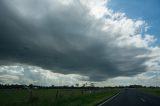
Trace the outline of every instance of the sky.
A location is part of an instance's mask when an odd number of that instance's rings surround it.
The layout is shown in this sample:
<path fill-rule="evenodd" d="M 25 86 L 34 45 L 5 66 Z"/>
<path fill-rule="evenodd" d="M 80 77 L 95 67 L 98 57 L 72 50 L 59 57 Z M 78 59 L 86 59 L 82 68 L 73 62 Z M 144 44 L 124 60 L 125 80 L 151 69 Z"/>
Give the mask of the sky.
<path fill-rule="evenodd" d="M 78 82 L 80 84 L 94 82 L 98 86 L 112 86 L 136 84 L 141 84 L 147 86 L 160 86 L 160 49 L 159 45 L 160 41 L 159 34 L 159 18 L 160 14 L 158 5 L 160 1 L 156 0 L 143 0 L 139 1 L 137 0 L 133 1 L 123 0 L 119 1 L 115 0 L 43 0 L 1 0 L 0 3 L 0 75 L 0 83 L 5 84 L 32 84 L 45 86 L 56 85 L 74 85 Z"/>
<path fill-rule="evenodd" d="M 152 34 L 155 36 L 156 36 L 156 38 L 160 39 L 159 34 L 159 27 L 160 19 L 159 21 L 160 12 L 157 10 L 160 10 L 160 5 L 159 7 L 160 1 L 158 0 L 111 0 L 111 2 L 107 5 L 115 11 L 123 12 L 127 14 L 127 16 L 133 19 L 141 19 L 145 20 L 148 25 L 150 28 L 147 33 Z M 157 39 L 156 45 L 160 46 L 160 41 L 158 40 Z"/>

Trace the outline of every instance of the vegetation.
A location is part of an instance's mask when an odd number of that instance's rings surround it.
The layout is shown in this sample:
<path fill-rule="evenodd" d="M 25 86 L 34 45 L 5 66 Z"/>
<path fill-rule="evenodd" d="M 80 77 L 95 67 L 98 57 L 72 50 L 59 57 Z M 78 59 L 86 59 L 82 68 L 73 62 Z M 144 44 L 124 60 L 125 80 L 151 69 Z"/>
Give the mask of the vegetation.
<path fill-rule="evenodd" d="M 149 88 L 139 88 L 139 90 L 144 92 L 147 93 L 154 95 L 160 96 L 160 88 L 151 87 Z"/>
<path fill-rule="evenodd" d="M 23 85 L 4 85 L 0 84 L 0 105 L 3 106 L 93 106 L 98 104 L 117 93 L 122 89 L 125 88 L 135 88 L 141 91 L 156 95 L 160 95 L 160 88 L 156 87 L 148 87 L 137 85 L 124 86 L 110 87 L 106 87 L 102 88 L 98 87 L 95 87 L 93 83 L 91 83 L 90 86 L 86 86 L 86 84 L 84 84 L 81 88 L 78 83 L 74 86 L 53 86 L 49 86 L 49 87 L 30 85 L 29 86 Z"/>
<path fill-rule="evenodd" d="M 78 88 L 61 88 L 49 89 L 39 88 L 21 89 L 22 88 L 14 89 L 0 89 L 0 102 L 1 106 L 93 106 L 112 96 L 118 92 L 120 90 L 117 88 L 98 88 L 94 87 L 92 88 L 90 87 L 80 88 L 76 87 Z"/>

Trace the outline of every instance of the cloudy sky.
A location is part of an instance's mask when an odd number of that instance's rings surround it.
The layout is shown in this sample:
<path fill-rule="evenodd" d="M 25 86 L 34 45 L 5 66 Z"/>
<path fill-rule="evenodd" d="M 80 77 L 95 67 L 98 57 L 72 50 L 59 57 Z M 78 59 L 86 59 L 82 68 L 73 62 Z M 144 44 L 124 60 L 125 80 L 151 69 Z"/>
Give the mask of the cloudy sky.
<path fill-rule="evenodd" d="M 159 8 L 160 0 L 128 0 L 53 0 L 0 0 L 0 83 L 7 84 L 32 84 L 49 86 L 47 85 L 74 85 L 75 83 L 96 82 L 96 86 L 112 86 L 119 85 L 140 84 L 150 86 L 160 86 L 160 38 L 159 34 L 160 22 L 159 16 L 160 16 Z"/>

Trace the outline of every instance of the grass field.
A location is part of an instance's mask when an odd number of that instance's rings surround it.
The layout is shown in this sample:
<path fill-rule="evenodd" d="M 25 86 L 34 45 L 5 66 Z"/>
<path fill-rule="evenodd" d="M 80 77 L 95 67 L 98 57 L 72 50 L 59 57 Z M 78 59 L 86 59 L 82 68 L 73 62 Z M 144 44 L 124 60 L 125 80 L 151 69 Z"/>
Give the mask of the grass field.
<path fill-rule="evenodd" d="M 154 95 L 160 96 L 160 88 L 139 88 L 139 90 L 144 91 L 142 92 L 148 93 Z"/>
<path fill-rule="evenodd" d="M 102 101 L 112 96 L 119 91 L 117 88 L 112 88 L 114 89 L 105 88 L 107 89 L 101 89 L 93 91 L 80 89 L 36 89 L 32 90 L 32 93 L 30 93 L 30 91 L 26 89 L 1 89 L 0 92 L 0 106 L 93 106 Z"/>

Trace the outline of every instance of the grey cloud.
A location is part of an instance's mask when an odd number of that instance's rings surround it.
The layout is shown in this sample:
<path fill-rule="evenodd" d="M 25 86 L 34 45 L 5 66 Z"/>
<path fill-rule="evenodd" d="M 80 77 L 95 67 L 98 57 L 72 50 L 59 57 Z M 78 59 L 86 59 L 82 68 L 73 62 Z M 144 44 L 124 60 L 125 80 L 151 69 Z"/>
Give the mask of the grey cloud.
<path fill-rule="evenodd" d="M 121 76 L 133 76 L 146 71 L 146 67 L 143 63 L 150 58 L 145 57 L 143 58 L 136 58 L 137 55 L 142 55 L 150 51 L 144 48 L 128 47 L 118 47 L 111 44 L 114 42 L 114 38 L 106 37 L 106 36 L 112 36 L 111 34 L 104 31 L 100 29 L 103 25 L 101 22 L 88 15 L 88 9 L 83 5 L 78 2 L 76 2 L 70 6 L 62 6 L 55 1 L 54 2 L 58 4 L 53 5 L 53 11 L 48 10 L 47 5 L 43 4 L 42 0 L 39 1 L 37 5 L 32 5 L 28 5 L 30 9 L 26 10 L 29 11 L 26 16 L 22 16 L 18 11 L 16 11 L 15 7 L 10 4 L 9 0 L 1 0 L 0 3 L 0 64 L 3 65 L 18 63 L 28 64 L 34 66 L 39 66 L 45 69 L 51 70 L 55 72 L 66 74 L 78 74 L 82 75 L 89 76 L 90 80 L 99 81 L 114 77 Z M 35 19 L 33 15 L 40 15 L 42 10 L 42 16 L 38 16 L 40 17 Z M 32 2 L 23 0 L 28 3 L 32 4 Z"/>

